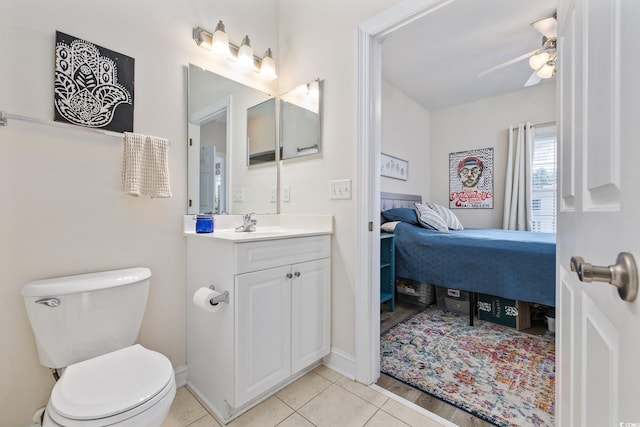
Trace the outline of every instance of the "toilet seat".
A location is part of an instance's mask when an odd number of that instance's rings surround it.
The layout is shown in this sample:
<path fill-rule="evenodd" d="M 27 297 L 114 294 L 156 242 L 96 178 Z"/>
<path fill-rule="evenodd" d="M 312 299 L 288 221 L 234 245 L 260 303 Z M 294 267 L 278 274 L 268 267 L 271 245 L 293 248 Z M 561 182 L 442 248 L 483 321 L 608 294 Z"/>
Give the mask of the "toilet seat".
<path fill-rule="evenodd" d="M 175 393 L 175 380 L 171 364 L 165 356 L 136 344 L 132 346 L 74 364 L 66 368 L 60 379 L 54 387 L 47 409 L 52 420 L 61 425 L 108 425 L 128 419 L 149 409 L 165 398 L 171 392 Z"/>

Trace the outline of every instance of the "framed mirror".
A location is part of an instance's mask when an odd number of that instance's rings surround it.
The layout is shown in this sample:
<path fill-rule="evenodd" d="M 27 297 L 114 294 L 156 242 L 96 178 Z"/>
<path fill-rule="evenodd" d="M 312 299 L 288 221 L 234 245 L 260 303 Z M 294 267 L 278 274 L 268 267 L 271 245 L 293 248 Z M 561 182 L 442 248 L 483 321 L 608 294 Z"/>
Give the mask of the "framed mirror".
<path fill-rule="evenodd" d="M 275 107 L 275 98 L 269 94 L 229 79 L 191 64 L 188 68 L 188 214 L 211 212 L 215 214 L 243 214 L 253 212 L 260 214 L 277 214 L 277 162 L 264 162 L 258 167 L 248 167 L 249 115 L 252 107 L 271 103 Z M 263 129 L 258 133 L 270 136 L 260 143 L 266 147 L 270 139 L 274 155 L 276 148 L 275 110 L 270 120 L 273 124 L 268 131 Z"/>
<path fill-rule="evenodd" d="M 280 118 L 279 123 L 279 135 L 281 154 L 283 160 L 293 159 L 320 153 L 321 143 L 321 125 L 320 121 L 321 113 L 321 81 L 318 79 L 299 86 L 279 97 Z"/>

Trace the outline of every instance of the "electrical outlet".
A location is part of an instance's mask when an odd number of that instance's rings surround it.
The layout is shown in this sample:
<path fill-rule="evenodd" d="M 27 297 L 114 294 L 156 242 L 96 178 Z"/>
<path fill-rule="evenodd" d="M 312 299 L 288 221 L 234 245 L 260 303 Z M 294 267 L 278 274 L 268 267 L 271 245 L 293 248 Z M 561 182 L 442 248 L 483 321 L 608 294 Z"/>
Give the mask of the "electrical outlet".
<path fill-rule="evenodd" d="M 345 179 L 343 180 L 334 180 L 330 181 L 330 199 L 351 199 L 351 179 Z"/>
<path fill-rule="evenodd" d="M 273 203 L 277 202 L 277 187 L 273 186 L 269 189 L 271 190 L 270 197 L 270 202 Z"/>
<path fill-rule="evenodd" d="M 283 185 L 282 190 L 282 194 L 283 202 L 290 202 L 290 190 L 289 185 Z"/>
<path fill-rule="evenodd" d="M 244 202 L 244 188 L 236 188 L 238 189 L 233 189 L 233 201 L 236 202 Z"/>

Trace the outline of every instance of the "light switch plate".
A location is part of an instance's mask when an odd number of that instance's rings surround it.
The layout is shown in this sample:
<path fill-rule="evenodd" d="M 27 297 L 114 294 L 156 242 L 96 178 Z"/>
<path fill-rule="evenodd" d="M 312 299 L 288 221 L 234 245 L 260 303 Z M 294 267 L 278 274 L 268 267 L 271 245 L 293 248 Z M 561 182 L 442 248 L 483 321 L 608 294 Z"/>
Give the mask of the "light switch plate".
<path fill-rule="evenodd" d="M 330 181 L 330 199 L 351 199 L 351 179 L 344 179 L 342 180 L 334 180 Z"/>
<path fill-rule="evenodd" d="M 244 188 L 236 188 L 238 189 L 233 189 L 233 201 L 236 202 L 243 202 L 244 200 Z"/>
<path fill-rule="evenodd" d="M 277 188 L 276 186 L 272 186 L 270 189 L 271 193 L 270 194 L 270 202 L 273 203 L 277 202 Z"/>
<path fill-rule="evenodd" d="M 282 190 L 282 196 L 283 202 L 290 202 L 290 190 L 289 185 L 283 185 Z"/>

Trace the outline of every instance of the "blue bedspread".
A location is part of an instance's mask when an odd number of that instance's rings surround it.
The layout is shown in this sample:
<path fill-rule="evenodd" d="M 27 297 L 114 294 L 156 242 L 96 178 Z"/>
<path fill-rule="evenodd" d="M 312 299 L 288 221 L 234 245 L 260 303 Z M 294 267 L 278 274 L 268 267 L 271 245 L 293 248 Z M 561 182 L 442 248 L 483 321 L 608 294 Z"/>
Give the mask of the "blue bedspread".
<path fill-rule="evenodd" d="M 478 292 L 506 298 L 555 306 L 555 234 L 494 229 L 467 229 L 459 231 L 442 232 L 430 230 L 403 222 L 398 224 L 395 229 L 396 261 L 396 275 L 426 283 L 473 292 Z"/>

